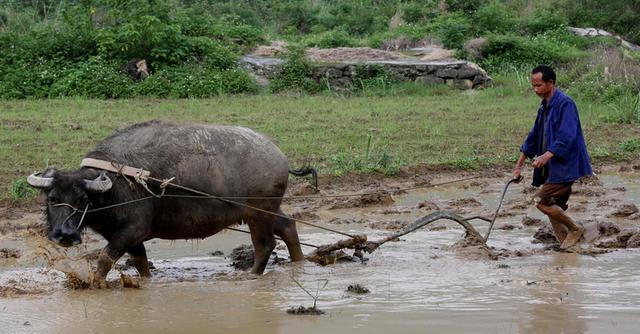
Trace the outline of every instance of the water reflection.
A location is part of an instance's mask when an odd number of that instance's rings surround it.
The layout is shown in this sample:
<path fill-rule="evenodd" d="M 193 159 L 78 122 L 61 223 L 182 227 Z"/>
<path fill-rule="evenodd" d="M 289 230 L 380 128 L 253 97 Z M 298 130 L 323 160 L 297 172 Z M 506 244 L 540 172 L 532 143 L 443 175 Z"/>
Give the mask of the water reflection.
<path fill-rule="evenodd" d="M 540 276 L 544 280 L 540 282 L 525 282 L 530 288 L 530 301 L 519 307 L 519 327 L 521 332 L 529 334 L 546 333 L 566 333 L 577 334 L 584 333 L 587 328 L 584 318 L 584 310 L 579 306 L 585 298 L 576 287 L 576 275 L 580 265 L 579 255 L 574 253 L 558 253 L 552 255 L 548 266 L 543 267 Z"/>

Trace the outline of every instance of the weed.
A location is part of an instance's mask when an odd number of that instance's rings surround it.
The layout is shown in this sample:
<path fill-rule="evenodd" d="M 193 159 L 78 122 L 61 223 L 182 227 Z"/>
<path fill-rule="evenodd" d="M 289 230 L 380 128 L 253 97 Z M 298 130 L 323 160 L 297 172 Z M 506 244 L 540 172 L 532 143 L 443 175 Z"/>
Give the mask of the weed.
<path fill-rule="evenodd" d="M 638 138 L 633 138 L 621 143 L 620 144 L 619 146 L 623 151 L 631 153 L 640 153 L 640 139 Z"/>
<path fill-rule="evenodd" d="M 293 277 L 290 278 L 308 295 L 313 299 L 313 304 L 312 308 L 316 310 L 317 303 L 317 299 L 318 301 L 320 291 L 326 287 L 328 283 L 328 279 L 320 279 L 316 280 L 317 285 L 315 294 L 313 294 L 306 289 L 298 280 Z"/>
<path fill-rule="evenodd" d="M 19 200 L 34 196 L 39 192 L 34 188 L 29 185 L 25 177 L 20 177 L 15 180 L 11 187 L 10 193 L 12 200 Z"/>

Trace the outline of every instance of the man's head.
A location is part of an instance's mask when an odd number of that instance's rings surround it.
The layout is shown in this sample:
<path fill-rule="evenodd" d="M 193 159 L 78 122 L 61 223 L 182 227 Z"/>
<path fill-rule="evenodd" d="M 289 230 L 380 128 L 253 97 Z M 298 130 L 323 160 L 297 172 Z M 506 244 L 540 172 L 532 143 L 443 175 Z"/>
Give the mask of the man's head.
<path fill-rule="evenodd" d="M 543 65 L 539 65 L 532 70 L 531 75 L 531 83 L 534 90 L 537 95 L 542 98 L 547 100 L 551 98 L 555 89 L 556 78 L 556 74 L 550 67 Z"/>

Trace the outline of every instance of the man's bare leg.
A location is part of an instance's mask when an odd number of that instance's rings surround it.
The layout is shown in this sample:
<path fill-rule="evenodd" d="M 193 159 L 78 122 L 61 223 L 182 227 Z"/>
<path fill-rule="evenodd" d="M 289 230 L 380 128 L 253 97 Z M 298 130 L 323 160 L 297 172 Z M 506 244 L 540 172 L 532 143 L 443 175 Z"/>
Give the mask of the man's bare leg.
<path fill-rule="evenodd" d="M 578 242 L 584 233 L 584 229 L 582 226 L 575 224 L 571 218 L 557 205 L 545 205 L 538 203 L 537 208 L 548 216 L 554 229 L 554 233 L 556 233 L 556 237 L 561 243 L 560 248 L 565 249 L 572 247 Z M 563 232 L 565 227 L 568 232 Z"/>

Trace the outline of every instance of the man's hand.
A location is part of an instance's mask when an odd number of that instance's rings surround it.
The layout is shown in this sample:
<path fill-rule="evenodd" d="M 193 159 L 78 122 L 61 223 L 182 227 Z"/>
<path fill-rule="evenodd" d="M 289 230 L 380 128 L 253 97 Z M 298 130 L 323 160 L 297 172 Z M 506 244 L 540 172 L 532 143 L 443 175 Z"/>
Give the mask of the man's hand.
<path fill-rule="evenodd" d="M 522 166 L 516 166 L 514 169 L 512 176 L 512 182 L 515 183 L 519 183 L 523 178 L 521 174 L 522 170 Z"/>
<path fill-rule="evenodd" d="M 532 164 L 533 169 L 534 168 L 541 168 L 548 163 L 549 160 L 553 157 L 553 153 L 549 151 L 547 151 L 542 155 L 535 158 Z"/>

